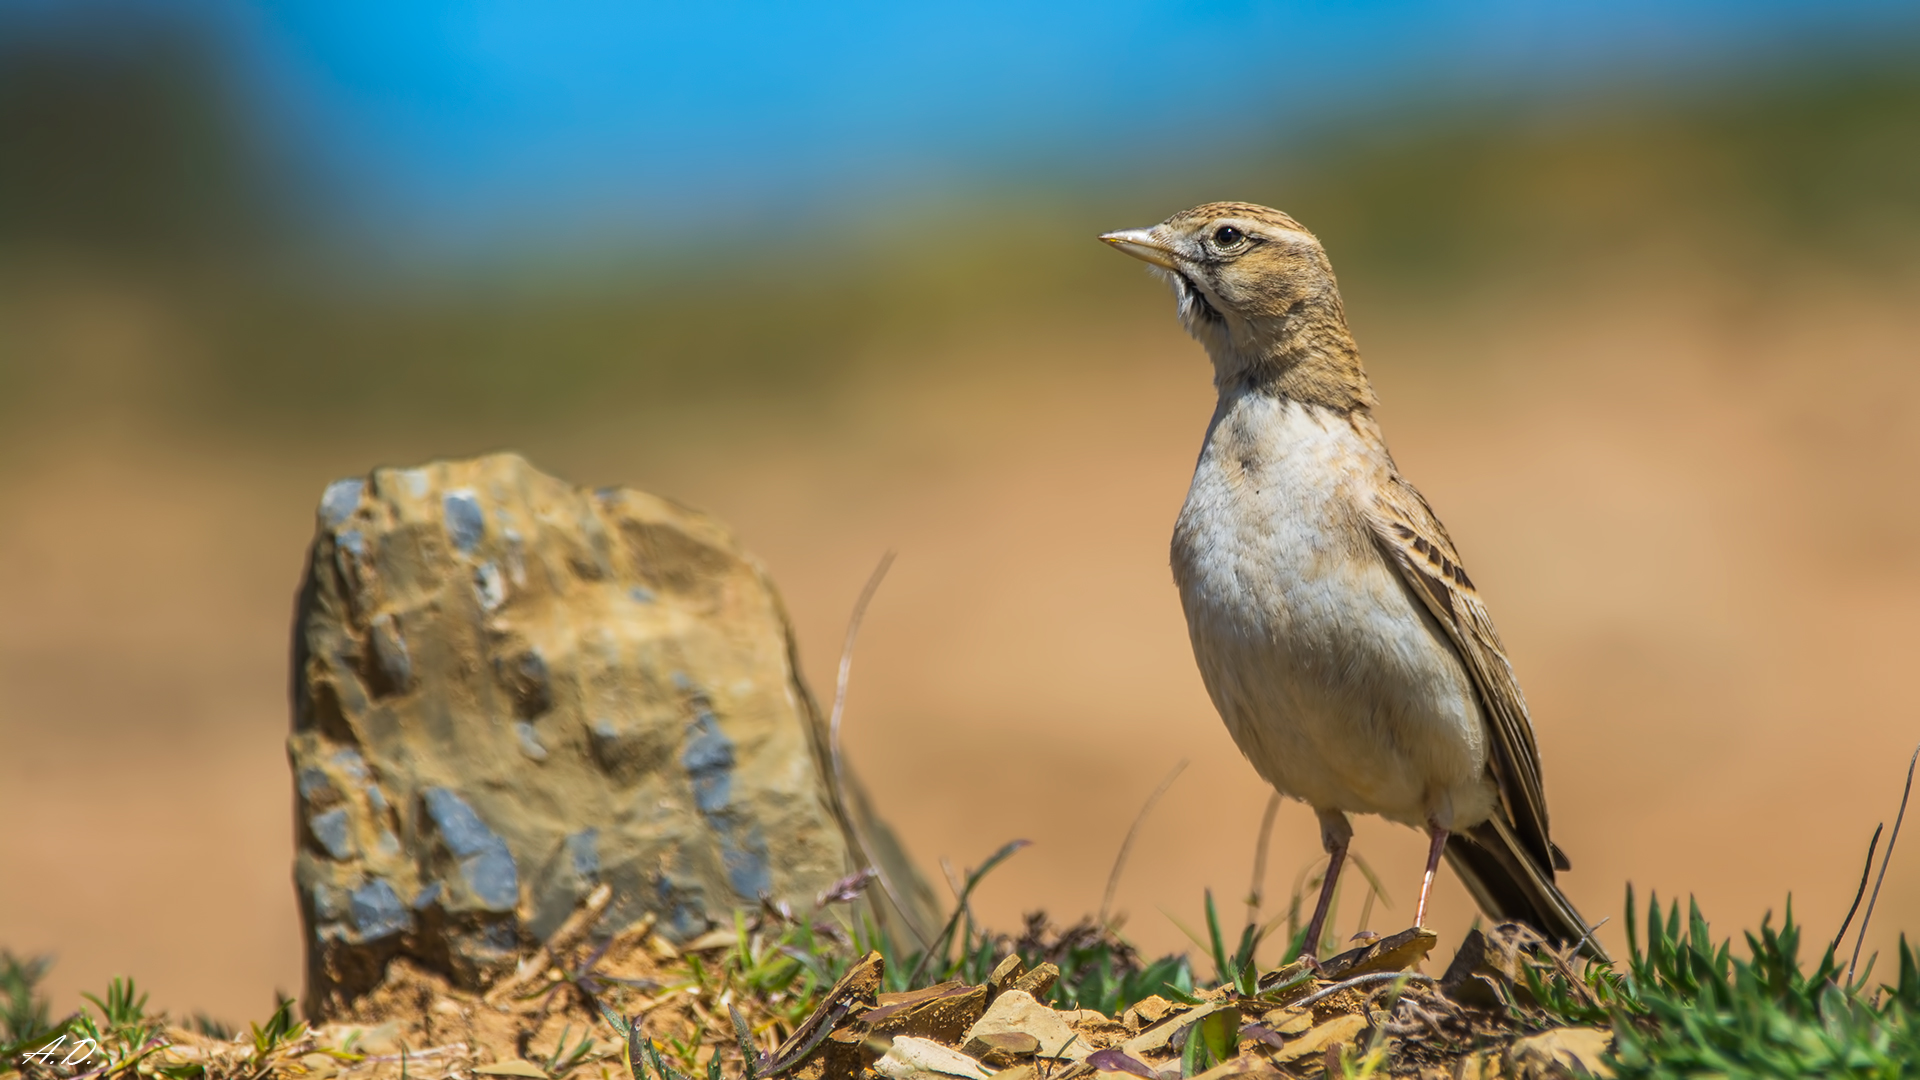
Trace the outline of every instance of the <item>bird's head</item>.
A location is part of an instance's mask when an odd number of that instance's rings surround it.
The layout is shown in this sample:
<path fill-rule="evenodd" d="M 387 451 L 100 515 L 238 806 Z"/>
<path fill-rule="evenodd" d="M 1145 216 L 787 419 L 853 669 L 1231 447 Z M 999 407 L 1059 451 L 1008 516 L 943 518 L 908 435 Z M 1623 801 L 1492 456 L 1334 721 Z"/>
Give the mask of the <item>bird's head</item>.
<path fill-rule="evenodd" d="M 1221 379 L 1262 369 L 1291 367 L 1306 352 L 1354 353 L 1330 261 L 1317 238 L 1285 213 L 1255 204 L 1216 201 L 1181 212 L 1152 227 L 1106 233 L 1099 239 L 1149 264 L 1173 285 L 1183 326 L 1209 351 Z"/>

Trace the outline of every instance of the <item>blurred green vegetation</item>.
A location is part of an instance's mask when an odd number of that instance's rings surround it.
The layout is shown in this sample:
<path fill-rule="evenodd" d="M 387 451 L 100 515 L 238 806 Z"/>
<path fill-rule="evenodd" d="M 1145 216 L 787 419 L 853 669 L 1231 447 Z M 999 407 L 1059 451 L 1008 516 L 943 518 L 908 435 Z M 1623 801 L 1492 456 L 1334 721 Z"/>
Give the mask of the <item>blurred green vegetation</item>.
<path fill-rule="evenodd" d="M 144 46 L 0 56 L 0 416 L 46 410 L 54 388 L 87 366 L 54 341 L 101 296 L 132 298 L 165 325 L 162 377 L 144 379 L 142 406 L 176 422 L 261 435 L 395 423 L 473 431 L 503 420 L 573 422 L 747 388 L 797 409 L 832 392 L 874 356 L 903 356 L 980 326 L 1140 312 L 1138 280 L 1090 241 L 1102 229 L 1145 224 L 1203 197 L 1249 198 L 1283 207 L 1324 237 L 1348 289 L 1435 303 L 1493 279 L 1575 289 L 1585 274 L 1703 269 L 1741 287 L 1769 289 L 1803 271 L 1850 273 L 1863 283 L 1907 280 L 1920 265 L 1920 47 L 1703 80 L 1688 87 L 1521 104 L 1455 103 L 1359 112 L 1287 141 L 1253 139 L 1236 158 L 1198 147 L 1191 168 L 1162 160 L 1153 179 L 1041 179 L 950 203 L 862 214 L 846 209 L 769 234 L 727 224 L 650 243 L 639 237 L 620 255 L 533 251 L 441 267 L 400 269 L 329 238 L 342 227 L 323 213 L 246 125 L 230 82 L 193 42 L 160 37 Z"/>

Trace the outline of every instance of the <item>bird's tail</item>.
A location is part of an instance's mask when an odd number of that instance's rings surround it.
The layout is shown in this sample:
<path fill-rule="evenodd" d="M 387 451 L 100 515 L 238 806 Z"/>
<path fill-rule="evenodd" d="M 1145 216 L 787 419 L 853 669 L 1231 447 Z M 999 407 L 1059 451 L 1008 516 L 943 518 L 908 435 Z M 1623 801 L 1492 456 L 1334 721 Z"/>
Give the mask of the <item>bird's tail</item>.
<path fill-rule="evenodd" d="M 1498 814 L 1489 821 L 1448 837 L 1444 854 L 1482 910 L 1494 920 L 1525 922 L 1551 941 L 1562 946 L 1578 942 L 1583 953 L 1603 962 L 1608 957 L 1591 935 L 1591 928 L 1556 885 L 1553 868 L 1540 866 Z"/>

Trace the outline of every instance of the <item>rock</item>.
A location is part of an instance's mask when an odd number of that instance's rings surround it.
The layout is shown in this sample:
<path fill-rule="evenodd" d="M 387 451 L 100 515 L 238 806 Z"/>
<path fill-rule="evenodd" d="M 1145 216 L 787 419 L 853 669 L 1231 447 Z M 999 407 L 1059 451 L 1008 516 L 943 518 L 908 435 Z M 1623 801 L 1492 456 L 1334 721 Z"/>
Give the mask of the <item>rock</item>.
<path fill-rule="evenodd" d="M 1272 1054 L 1272 1060 L 1278 1064 L 1288 1064 L 1323 1055 L 1329 1047 L 1352 1042 L 1368 1027 L 1368 1019 L 1362 1014 L 1350 1014 L 1337 1017 L 1320 1024 L 1297 1037 L 1288 1040 L 1285 1046 Z"/>
<path fill-rule="evenodd" d="M 1409 971 L 1418 966 L 1438 941 L 1437 934 L 1424 928 L 1415 928 L 1387 937 L 1376 937 L 1365 945 L 1338 955 L 1323 963 L 1320 977 L 1329 981 L 1339 981 L 1369 973 Z"/>
<path fill-rule="evenodd" d="M 833 790 L 822 718 L 794 663 L 794 645 L 779 598 L 760 567 L 716 521 L 639 491 L 575 489 L 510 454 L 340 480 L 324 493 L 295 622 L 291 756 L 299 821 L 295 876 L 308 949 L 307 1015 L 323 1020 L 377 984 L 388 961 L 403 955 L 473 991 L 508 970 L 524 946 L 546 939 L 600 882 L 614 888 L 601 933 L 653 914 L 663 937 L 689 943 L 765 896 L 809 911 L 817 893 L 854 869 L 878 862 L 922 926 L 933 923 L 931 897 L 854 784 Z"/>
<path fill-rule="evenodd" d="M 997 996 L 1005 990 L 1011 987 L 1014 981 L 1026 973 L 1023 960 L 1016 954 L 1010 954 L 997 965 L 989 977 L 988 982 L 991 996 Z"/>
<path fill-rule="evenodd" d="M 1601 1059 L 1612 1046 L 1613 1037 L 1609 1030 L 1585 1027 L 1561 1027 L 1518 1039 L 1510 1045 L 1505 1055 L 1506 1070 L 1517 1080 L 1567 1080 L 1580 1076 L 1611 1077 L 1615 1074 Z"/>
<path fill-rule="evenodd" d="M 898 1036 L 893 1039 L 891 1047 L 874 1065 L 874 1071 L 897 1080 L 906 1080 L 925 1073 L 978 1080 L 986 1080 L 991 1075 L 977 1060 L 938 1042 L 913 1036 Z"/>
<path fill-rule="evenodd" d="M 1539 934 L 1523 924 L 1505 923 L 1484 932 L 1474 929 L 1466 935 L 1458 951 L 1441 978 L 1440 987 L 1447 996 L 1462 1004 L 1483 1008 L 1504 1008 L 1513 996 L 1531 1005 L 1530 996 L 1526 993 L 1521 968 L 1527 951 L 1544 943 Z"/>
<path fill-rule="evenodd" d="M 916 991 L 878 994 L 875 1009 L 862 1013 L 859 1018 L 875 1036 L 889 1037 L 906 1035 L 933 1039 L 950 1045 L 963 1042 L 964 1034 L 984 1013 L 987 1007 L 988 987 L 954 980 Z"/>
<path fill-rule="evenodd" d="M 1122 1021 L 1135 1034 L 1170 1015 L 1174 1007 L 1171 1003 L 1158 995 L 1151 995 L 1133 1004 L 1123 1014 Z"/>
<path fill-rule="evenodd" d="M 1038 1052 L 1040 1045 L 1038 1038 L 1025 1032 L 987 1032 L 966 1040 L 966 1045 L 973 1048 L 983 1063 L 999 1068 L 1004 1068 L 1020 1058 L 1032 1057 Z"/>
<path fill-rule="evenodd" d="M 1043 999 L 1058 979 L 1060 972 L 1058 966 L 1050 962 L 1043 962 L 1033 969 L 1018 976 L 1008 985 L 1008 989 L 1023 991 L 1037 1000 Z"/>
<path fill-rule="evenodd" d="M 977 1054 L 987 1049 L 986 1036 L 1016 1033 L 1031 1035 L 1039 1042 L 1035 1053 L 1042 1057 L 1080 1061 L 1095 1049 L 1073 1030 L 1066 1019 L 1022 990 L 1010 989 L 994 1000 L 985 1013 L 965 1034 L 962 1050 L 969 1054 Z"/>

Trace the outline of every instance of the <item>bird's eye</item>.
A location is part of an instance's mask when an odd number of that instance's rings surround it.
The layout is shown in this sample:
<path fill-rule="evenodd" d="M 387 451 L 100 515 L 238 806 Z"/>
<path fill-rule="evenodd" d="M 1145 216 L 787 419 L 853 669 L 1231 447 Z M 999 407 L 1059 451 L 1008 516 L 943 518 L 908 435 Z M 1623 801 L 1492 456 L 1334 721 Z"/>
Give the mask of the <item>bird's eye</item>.
<path fill-rule="evenodd" d="M 1247 239 L 1246 234 L 1236 227 L 1229 225 L 1222 225 L 1215 230 L 1213 237 L 1214 244 L 1222 249 L 1231 250 L 1244 244 Z"/>

